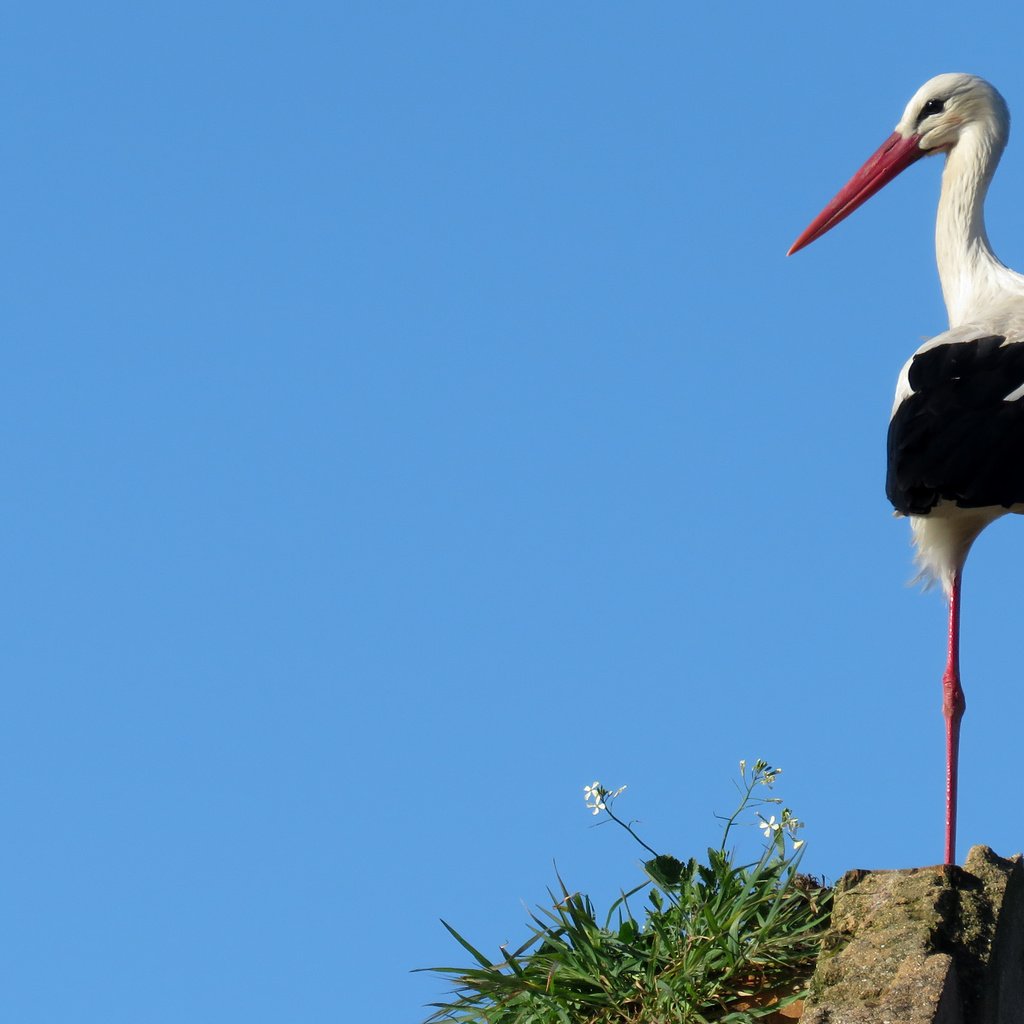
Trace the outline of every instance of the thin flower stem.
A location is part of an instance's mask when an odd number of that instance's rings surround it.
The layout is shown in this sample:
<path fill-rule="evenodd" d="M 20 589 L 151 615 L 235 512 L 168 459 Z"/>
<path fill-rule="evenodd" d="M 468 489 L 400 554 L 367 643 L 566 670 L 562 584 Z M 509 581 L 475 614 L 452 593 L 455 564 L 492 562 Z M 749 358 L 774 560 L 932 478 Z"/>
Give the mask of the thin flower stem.
<path fill-rule="evenodd" d="M 730 817 L 726 820 L 721 843 L 719 849 L 723 852 L 725 852 L 728 839 L 731 829 L 740 815 L 746 808 L 751 799 L 751 794 L 756 783 L 756 773 L 749 783 L 746 783 L 746 790 L 739 805 Z"/>
<path fill-rule="evenodd" d="M 651 847 L 638 836 L 629 824 L 616 816 L 610 808 L 606 805 L 604 809 L 610 818 L 622 827 L 645 849 L 655 857 L 661 856 L 658 852 Z"/>

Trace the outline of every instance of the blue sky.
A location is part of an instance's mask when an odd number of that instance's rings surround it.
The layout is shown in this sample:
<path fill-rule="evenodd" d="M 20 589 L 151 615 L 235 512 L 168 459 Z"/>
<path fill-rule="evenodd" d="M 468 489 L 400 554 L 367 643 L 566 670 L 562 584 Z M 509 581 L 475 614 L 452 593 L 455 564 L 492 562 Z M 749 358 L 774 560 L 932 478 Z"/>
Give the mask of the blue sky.
<path fill-rule="evenodd" d="M 683 4 L 124 4 L 22 6 L 3 18 L 3 372 L 5 713 L 2 717 L 7 838 L 0 848 L 8 949 L 4 1018 L 35 1022 L 420 1021 L 444 984 L 410 969 L 466 960 L 438 922 L 442 916 L 488 951 L 525 936 L 525 911 L 560 874 L 602 905 L 639 879 L 639 849 L 585 813 L 583 784 L 630 785 L 621 805 L 655 847 L 686 857 L 716 843 L 737 759 L 762 756 L 785 768 L 780 793 L 807 824 L 805 868 L 834 878 L 848 868 L 914 866 L 941 859 L 943 601 L 913 591 L 906 524 L 892 520 L 882 491 L 885 431 L 897 369 L 922 338 L 945 327 L 930 241 L 940 164 L 922 161 L 814 247 L 787 261 L 786 247 L 889 132 L 915 88 L 938 71 L 979 72 L 1024 111 L 1020 12 L 972 22 L 933 4 L 861 4 L 855 18 L 814 5 L 684 9 Z M 1011 611 L 1024 528 L 1004 520 L 980 540 L 965 578 L 961 858 L 978 841 L 1008 855 L 1021 847 L 1016 774 L 1024 695 L 1016 684 L 1019 629 Z M 989 200 L 989 234 L 1005 262 L 1024 267 L 1023 149 L 1013 138 Z"/>

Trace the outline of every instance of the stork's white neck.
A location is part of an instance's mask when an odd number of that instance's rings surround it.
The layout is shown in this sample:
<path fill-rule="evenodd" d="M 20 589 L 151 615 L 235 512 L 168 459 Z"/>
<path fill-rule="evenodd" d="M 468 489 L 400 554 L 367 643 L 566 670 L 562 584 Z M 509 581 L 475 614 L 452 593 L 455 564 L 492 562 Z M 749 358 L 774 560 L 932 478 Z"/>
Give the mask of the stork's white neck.
<path fill-rule="evenodd" d="M 1005 140 L 981 126 L 970 126 L 961 136 L 946 158 L 936 225 L 936 254 L 942 289 L 951 327 L 978 320 L 1009 291 L 1024 292 L 1024 279 L 1004 266 L 994 254 L 988 240 L 984 222 L 984 202 L 988 187 L 1005 145 Z"/>

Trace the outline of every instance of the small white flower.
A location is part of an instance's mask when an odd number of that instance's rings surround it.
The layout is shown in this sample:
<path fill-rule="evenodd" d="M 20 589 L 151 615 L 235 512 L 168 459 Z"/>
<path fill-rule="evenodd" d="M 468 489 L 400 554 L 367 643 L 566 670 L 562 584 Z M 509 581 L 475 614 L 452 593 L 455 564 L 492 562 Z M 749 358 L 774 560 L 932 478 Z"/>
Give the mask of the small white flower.
<path fill-rule="evenodd" d="M 794 850 L 796 850 L 803 846 L 806 840 L 793 840 L 793 846 Z"/>
<path fill-rule="evenodd" d="M 595 815 L 606 808 L 604 801 L 605 791 L 597 779 L 592 784 L 584 787 L 584 797 L 587 807 Z"/>
<path fill-rule="evenodd" d="M 625 784 L 613 792 L 609 791 L 602 787 L 599 781 L 595 780 L 593 784 L 584 787 L 584 797 L 587 807 L 595 815 L 607 809 L 606 800 L 612 800 L 621 794 L 627 788 Z"/>
<path fill-rule="evenodd" d="M 760 827 L 763 832 L 765 837 L 769 838 L 774 831 L 778 831 L 782 825 L 778 824 L 774 815 L 773 815 L 766 821 L 762 816 Z"/>
<path fill-rule="evenodd" d="M 739 768 L 741 775 L 745 775 L 746 765 L 746 760 L 742 758 L 739 762 Z"/>

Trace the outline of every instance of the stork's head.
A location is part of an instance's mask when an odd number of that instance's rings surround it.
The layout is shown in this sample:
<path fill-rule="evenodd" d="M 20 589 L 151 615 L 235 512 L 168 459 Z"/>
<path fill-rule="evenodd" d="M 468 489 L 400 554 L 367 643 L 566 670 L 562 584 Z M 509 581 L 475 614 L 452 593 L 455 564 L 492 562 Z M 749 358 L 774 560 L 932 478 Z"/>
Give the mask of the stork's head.
<path fill-rule="evenodd" d="M 1002 148 L 1005 144 L 1009 129 L 1009 113 L 1003 97 L 987 81 L 972 75 L 952 73 L 937 76 L 923 85 L 909 102 L 895 132 L 905 139 L 916 138 L 918 147 L 925 156 L 952 148 L 967 131 L 979 131 Z"/>
<path fill-rule="evenodd" d="M 806 246 L 844 219 L 902 171 L 922 157 L 952 150 L 961 139 L 972 133 L 998 157 L 1006 143 L 1009 130 L 1009 113 L 1005 102 L 996 89 L 983 79 L 968 74 L 950 73 L 937 76 L 923 85 L 909 102 L 894 132 L 834 198 L 789 249 L 791 254 Z"/>

